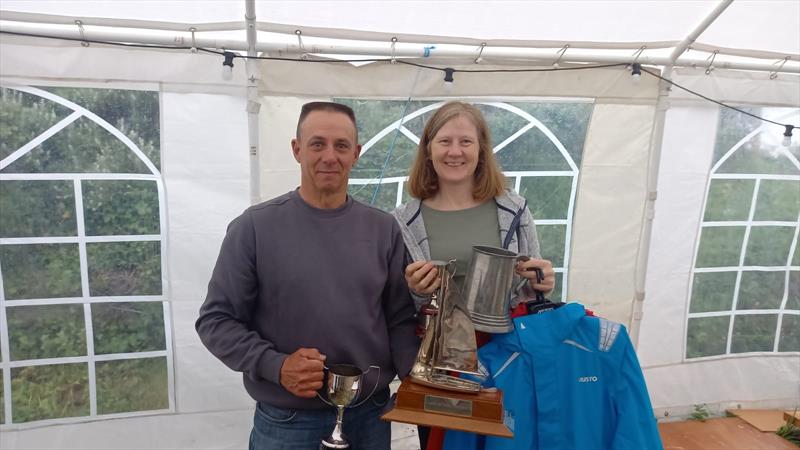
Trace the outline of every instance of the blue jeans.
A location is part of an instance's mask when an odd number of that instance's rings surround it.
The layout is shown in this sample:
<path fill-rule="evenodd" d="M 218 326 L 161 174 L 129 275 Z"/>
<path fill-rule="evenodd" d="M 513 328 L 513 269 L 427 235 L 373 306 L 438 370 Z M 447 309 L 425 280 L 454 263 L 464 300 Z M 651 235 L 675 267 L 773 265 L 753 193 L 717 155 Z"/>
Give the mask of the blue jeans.
<path fill-rule="evenodd" d="M 336 409 L 332 407 L 324 410 L 297 410 L 278 408 L 258 401 L 256 408 L 253 427 L 250 437 L 249 450 L 318 450 L 320 441 L 331 434 L 336 422 Z M 352 450 L 389 450 L 391 445 L 391 423 L 379 419 L 381 413 L 389 398 L 389 390 L 385 389 L 376 393 L 359 406 L 345 409 L 343 421 L 343 430 Z"/>

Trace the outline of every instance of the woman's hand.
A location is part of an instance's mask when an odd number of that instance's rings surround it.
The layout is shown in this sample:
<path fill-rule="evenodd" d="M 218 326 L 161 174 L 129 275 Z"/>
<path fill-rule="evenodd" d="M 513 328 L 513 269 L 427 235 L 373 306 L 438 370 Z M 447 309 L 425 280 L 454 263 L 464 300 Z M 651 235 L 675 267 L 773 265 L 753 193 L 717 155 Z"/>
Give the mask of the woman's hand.
<path fill-rule="evenodd" d="M 535 290 L 548 294 L 555 288 L 555 273 L 551 261 L 542 259 L 527 259 L 529 260 L 519 262 L 516 267 L 516 273 L 520 276 L 528 279 L 531 287 Z M 544 280 L 538 280 L 535 268 L 541 269 L 544 276 Z"/>
<path fill-rule="evenodd" d="M 419 296 L 426 296 L 431 294 L 440 286 L 440 279 L 437 277 L 438 271 L 430 261 L 417 261 L 408 265 L 405 270 L 405 278 L 408 286 L 411 292 Z"/>

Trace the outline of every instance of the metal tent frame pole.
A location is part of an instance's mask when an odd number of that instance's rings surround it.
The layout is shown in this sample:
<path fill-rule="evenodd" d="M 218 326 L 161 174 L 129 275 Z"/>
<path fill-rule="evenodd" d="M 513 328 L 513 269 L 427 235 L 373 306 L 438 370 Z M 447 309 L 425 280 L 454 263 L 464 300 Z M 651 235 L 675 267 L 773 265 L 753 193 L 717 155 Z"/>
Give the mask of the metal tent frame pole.
<path fill-rule="evenodd" d="M 259 160 L 260 156 L 259 147 L 259 114 L 261 105 L 259 101 L 258 86 L 260 78 L 260 65 L 257 60 L 248 58 L 246 62 L 247 84 L 247 105 L 249 156 L 250 180 L 250 203 L 255 204 L 261 201 L 260 191 L 261 181 Z M 257 44 L 256 15 L 255 0 L 245 0 L 246 8 L 247 46 L 247 56 L 257 57 Z"/>
<path fill-rule="evenodd" d="M 323 43 L 315 43 L 303 46 L 296 42 L 292 43 L 272 41 L 253 42 L 237 40 L 212 39 L 198 35 L 192 40 L 191 32 L 160 31 L 156 33 L 140 29 L 105 27 L 101 29 L 88 28 L 82 31 L 74 25 L 0 20 L 0 32 L 27 34 L 80 41 L 86 39 L 99 41 L 184 47 L 191 46 L 245 52 L 253 51 L 279 57 L 299 57 L 309 54 L 332 55 L 358 55 L 365 58 L 419 58 L 429 64 L 454 64 L 454 60 L 463 59 L 463 62 L 473 62 L 475 58 L 475 45 L 453 45 L 432 51 L 422 43 L 397 43 L 392 51 L 391 42 L 356 40 L 359 33 L 354 33 L 354 39 Z M 639 62 L 644 65 L 683 67 L 706 67 L 709 61 L 703 56 L 692 57 L 683 54 L 692 39 L 691 34 L 673 52 L 673 56 L 658 56 L 600 53 L 596 50 L 572 48 L 558 61 L 563 64 L 611 64 Z M 487 47 L 482 52 L 482 59 L 499 64 L 552 64 L 555 55 L 552 49 L 528 47 Z M 727 69 L 800 74 L 800 64 L 797 60 L 798 55 L 786 55 L 787 61 L 782 65 L 775 64 L 776 59 L 773 52 L 764 52 L 762 56 L 738 61 L 725 61 L 718 58 L 714 66 L 720 69 Z M 258 33 L 253 11 L 253 20 L 246 23 L 248 35 Z M 726 55 L 725 49 L 720 49 L 717 55 Z M 302 34 L 307 41 L 315 36 Z M 195 30 L 200 30 L 204 27 L 198 24 Z M 673 57 L 680 48 L 679 57 Z"/>
<path fill-rule="evenodd" d="M 647 181 L 647 196 L 644 214 L 644 220 L 635 269 L 635 295 L 632 307 L 630 336 L 635 348 L 638 348 L 638 340 L 643 314 L 643 304 L 645 300 L 645 287 L 653 225 L 657 195 L 658 178 L 666 114 L 669 107 L 669 95 L 672 88 L 668 82 L 661 80 L 659 84 L 659 93 L 656 105 L 656 113 L 651 134 Z M 733 0 L 722 0 L 715 7 L 678 45 L 670 55 L 670 62 L 663 67 L 661 75 L 665 80 L 670 80 L 675 62 L 702 33 L 732 4 Z"/>

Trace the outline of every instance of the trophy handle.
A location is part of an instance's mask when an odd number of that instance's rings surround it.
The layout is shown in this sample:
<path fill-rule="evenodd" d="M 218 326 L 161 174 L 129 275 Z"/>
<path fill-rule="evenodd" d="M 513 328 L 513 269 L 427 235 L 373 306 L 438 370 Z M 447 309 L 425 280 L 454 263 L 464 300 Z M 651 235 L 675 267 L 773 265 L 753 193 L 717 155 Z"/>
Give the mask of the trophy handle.
<path fill-rule="evenodd" d="M 379 366 L 371 365 L 366 371 L 362 371 L 361 377 L 362 381 L 365 374 L 366 375 L 370 370 L 374 368 L 378 370 L 378 375 L 375 383 L 373 389 L 368 396 L 367 396 L 355 405 L 346 406 L 346 408 L 354 408 L 362 404 L 374 394 L 380 381 L 380 374 L 381 370 Z M 338 408 L 339 407 L 326 399 L 318 392 L 316 392 L 316 396 L 326 404 L 330 406 Z M 329 370 L 328 366 L 323 365 L 324 370 Z"/>
<path fill-rule="evenodd" d="M 354 408 L 359 406 L 362 404 L 374 394 L 380 381 L 380 375 L 381 371 L 380 366 L 370 365 L 368 369 L 362 373 L 362 377 L 372 369 L 374 368 L 378 370 L 378 374 L 373 388 L 369 395 L 365 397 L 359 402 L 354 405 L 347 407 L 350 408 Z"/>
<path fill-rule="evenodd" d="M 316 396 L 326 404 L 335 408 L 339 407 L 326 399 L 317 391 Z M 329 367 L 323 364 L 323 369 L 329 371 L 331 371 Z M 323 389 L 327 388 L 326 387 L 324 383 L 323 385 Z"/>

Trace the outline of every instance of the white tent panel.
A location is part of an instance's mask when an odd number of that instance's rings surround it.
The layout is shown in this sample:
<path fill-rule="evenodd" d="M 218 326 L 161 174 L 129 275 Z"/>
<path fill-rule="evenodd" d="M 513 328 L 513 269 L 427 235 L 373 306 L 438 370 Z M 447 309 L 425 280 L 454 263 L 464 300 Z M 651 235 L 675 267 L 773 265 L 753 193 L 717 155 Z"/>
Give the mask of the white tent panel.
<path fill-rule="evenodd" d="M 692 69 L 684 68 L 676 70 L 673 74 L 673 81 L 686 88 L 692 90 L 712 99 L 736 106 L 744 104 L 763 106 L 771 105 L 800 107 L 800 76 L 783 73 L 771 79 L 769 74 L 740 71 L 728 71 L 716 70 L 706 76 L 704 68 Z M 680 88 L 672 87 L 670 94 L 670 100 L 675 104 L 688 102 L 693 105 L 707 105 L 711 104 Z M 781 128 L 775 128 L 781 133 Z"/>
<path fill-rule="evenodd" d="M 444 85 L 444 71 L 425 69 L 397 64 L 379 64 L 357 67 L 341 64 L 275 61 L 263 61 L 261 65 L 262 75 L 260 82 L 261 91 L 270 94 L 287 94 L 300 96 L 392 98 L 397 99 L 433 97 L 458 99 L 483 97 L 498 98 L 517 96 L 525 98 L 538 97 L 560 98 L 565 97 L 596 98 L 603 102 L 654 103 L 657 92 L 657 79 L 643 75 L 638 84 L 632 81 L 629 72 L 623 67 L 601 69 L 511 73 L 470 73 L 469 70 L 507 70 L 515 67 L 474 66 L 452 66 L 456 70 L 452 87 Z"/>
<path fill-rule="evenodd" d="M 276 97 L 268 97 L 263 99 L 259 119 L 260 141 L 261 149 L 259 165 L 261 169 L 261 197 L 266 200 L 283 194 L 299 186 L 300 180 L 300 170 L 299 165 L 293 156 L 290 142 L 295 136 L 296 124 L 302 105 L 309 101 L 321 100 L 330 101 L 328 97 L 311 98 Z"/>
<path fill-rule="evenodd" d="M 57 425 L 26 431 L 3 431 L 0 435 L 0 449 L 28 450 L 57 449 L 63 450 L 154 449 L 182 449 L 187 448 L 210 449 L 242 449 L 247 448 L 249 433 L 252 426 L 253 407 L 241 410 L 191 414 L 180 414 L 88 422 L 77 425 Z"/>
<path fill-rule="evenodd" d="M 657 417 L 685 417 L 693 411 L 694 405 L 706 404 L 709 411 L 715 415 L 724 415 L 726 410 L 739 408 L 790 409 L 798 406 L 798 368 L 800 364 L 797 356 L 771 356 L 754 355 L 750 356 L 701 362 L 673 366 L 655 367 L 644 370 L 651 398 Z"/>
<path fill-rule="evenodd" d="M 687 297 L 696 241 L 715 141 L 719 109 L 705 105 L 702 107 L 674 107 L 668 111 L 663 143 L 658 188 L 658 200 L 652 236 L 646 284 L 646 298 L 638 345 L 640 361 L 644 367 L 670 364 L 680 364 L 683 360 L 685 331 L 684 327 L 688 304 Z M 650 389 L 659 390 L 654 385 Z"/>
<path fill-rule="evenodd" d="M 717 134 L 719 108 L 705 104 L 690 106 L 673 106 L 667 113 L 658 183 L 658 200 L 652 238 L 646 285 L 646 298 L 637 351 L 647 380 L 652 402 L 659 415 L 666 413 L 673 416 L 685 415 L 691 412 L 693 405 L 707 403 L 711 412 L 722 414 L 727 407 L 789 407 L 797 404 L 800 379 L 800 356 L 796 354 L 744 354 L 702 359 L 686 360 L 686 321 L 689 305 L 689 293 L 692 267 Z M 745 93 L 753 91 L 747 82 L 741 82 L 741 91 Z M 713 83 L 708 82 L 702 87 L 711 90 Z M 748 97 L 749 101 L 758 103 L 758 97 Z"/>
<path fill-rule="evenodd" d="M 606 1 L 570 0 L 467 2 L 438 1 L 410 2 L 397 0 L 387 1 L 272 1 L 256 0 L 256 17 L 260 22 L 295 25 L 301 28 L 320 28 L 379 33 L 390 31 L 395 36 L 409 36 L 406 40 L 436 44 L 454 37 L 495 45 L 537 41 L 542 42 L 570 43 L 574 48 L 581 43 L 626 43 L 638 45 L 680 41 L 716 7 L 717 2 L 688 0 Z M 112 2 L 99 1 L 5 0 L 2 10 L 82 18 L 86 17 L 178 23 L 189 24 L 232 22 L 242 22 L 244 18 L 244 3 L 219 0 L 196 2 L 170 1 L 146 2 L 125 0 Z M 725 48 L 748 49 L 798 55 L 800 49 L 800 5 L 794 0 L 734 1 L 698 42 Z"/>
<path fill-rule="evenodd" d="M 3 35 L 0 56 L 1 75 L 5 78 L 15 77 L 49 79 L 96 80 L 161 83 L 167 90 L 178 90 L 184 92 L 221 92 L 245 96 L 246 75 L 242 64 L 233 71 L 233 79 L 225 81 L 222 77 L 221 66 L 222 60 L 219 56 L 202 53 L 193 54 L 188 51 L 176 51 L 162 52 L 150 50 L 111 47 L 96 45 L 82 47 L 79 42 L 64 42 L 47 39 L 29 39 Z"/>
<path fill-rule="evenodd" d="M 567 299 L 582 302 L 602 316 L 630 325 L 631 303 L 635 293 L 634 272 L 646 196 L 647 158 L 655 107 L 645 105 L 609 105 L 597 104 L 594 110 L 585 146 L 578 192 L 572 242 L 571 276 Z"/>
<path fill-rule="evenodd" d="M 206 288 L 227 224 L 248 206 L 249 177 L 249 159 L 246 152 L 235 150 L 247 147 L 246 121 L 242 121 L 246 102 L 244 98 L 219 95 L 164 93 L 162 99 L 164 157 L 163 172 L 166 184 L 169 219 L 169 252 L 171 288 L 169 295 L 173 308 L 173 325 L 176 353 L 176 403 L 180 412 L 195 412 L 250 408 L 253 402 L 241 387 L 241 375 L 230 370 L 208 352 L 200 341 L 194 329 L 200 303 L 205 296 Z"/>

